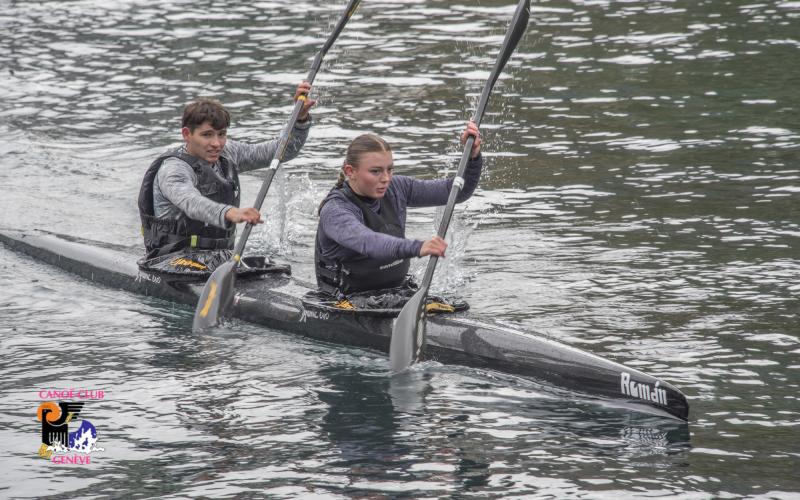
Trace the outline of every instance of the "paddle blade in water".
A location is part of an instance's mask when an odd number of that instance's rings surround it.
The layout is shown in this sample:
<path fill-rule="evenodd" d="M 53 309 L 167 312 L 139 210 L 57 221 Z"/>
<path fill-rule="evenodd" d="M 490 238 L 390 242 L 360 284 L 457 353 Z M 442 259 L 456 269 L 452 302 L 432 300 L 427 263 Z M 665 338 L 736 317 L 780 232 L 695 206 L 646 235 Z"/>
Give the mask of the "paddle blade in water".
<path fill-rule="evenodd" d="M 424 340 L 425 327 L 424 314 L 424 305 L 427 295 L 426 290 L 420 290 L 406 303 L 394 323 L 390 347 L 390 360 L 392 371 L 396 373 L 404 370 L 418 359 Z"/>
<path fill-rule="evenodd" d="M 227 261 L 216 269 L 206 283 L 197 304 L 192 328 L 195 333 L 216 326 L 222 316 L 226 315 L 233 301 L 236 274 L 235 269 L 236 265 L 235 261 Z"/>

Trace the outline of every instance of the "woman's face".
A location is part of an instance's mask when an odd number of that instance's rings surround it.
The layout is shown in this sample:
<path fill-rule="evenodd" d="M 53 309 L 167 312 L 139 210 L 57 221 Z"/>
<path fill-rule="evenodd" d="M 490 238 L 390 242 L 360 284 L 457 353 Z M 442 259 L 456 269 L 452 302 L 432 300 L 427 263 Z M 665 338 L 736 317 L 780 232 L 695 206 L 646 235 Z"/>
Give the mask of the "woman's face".
<path fill-rule="evenodd" d="M 344 168 L 345 175 L 347 176 L 350 187 L 356 194 L 370 198 L 379 199 L 385 195 L 393 174 L 393 158 L 391 152 L 385 151 L 383 152 L 375 152 L 365 153 L 361 155 L 357 166 L 347 164 Z"/>

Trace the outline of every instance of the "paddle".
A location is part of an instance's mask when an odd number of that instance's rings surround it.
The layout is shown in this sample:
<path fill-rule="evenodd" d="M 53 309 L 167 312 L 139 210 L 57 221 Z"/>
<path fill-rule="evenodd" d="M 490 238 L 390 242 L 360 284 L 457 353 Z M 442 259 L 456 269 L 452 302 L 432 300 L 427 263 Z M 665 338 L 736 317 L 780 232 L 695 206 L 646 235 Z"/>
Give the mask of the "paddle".
<path fill-rule="evenodd" d="M 424 277 L 419 289 L 405 305 L 394 323 L 390 347 L 390 359 L 392 370 L 396 372 L 402 371 L 418 359 L 425 342 L 425 303 L 438 259 L 436 256 L 430 256 Z M 479 126 L 492 90 L 501 72 L 525 31 L 528 22 L 530 9 L 530 0 L 520 0 L 507 32 L 496 62 L 491 74 L 484 86 L 482 94 L 472 120 Z M 470 136 L 466 141 L 456 176 L 454 180 L 438 231 L 438 236 L 445 237 L 453 212 L 456 198 L 463 185 L 463 177 L 475 138 Z"/>
<path fill-rule="evenodd" d="M 217 325 L 220 317 L 226 315 L 233 301 L 236 273 L 245 246 L 254 225 L 247 223 L 235 247 L 232 258 L 217 268 L 206 283 L 198 301 L 193 322 L 193 331 L 198 331 Z M 301 96 L 295 103 L 293 110 L 279 137 L 275 155 L 271 160 L 266 174 L 253 207 L 260 210 L 275 174 L 282 160 L 293 129 L 307 97 Z M 313 82 L 325 56 L 362 0 L 349 0 L 348 4 L 325 43 L 313 60 L 306 81 Z"/>

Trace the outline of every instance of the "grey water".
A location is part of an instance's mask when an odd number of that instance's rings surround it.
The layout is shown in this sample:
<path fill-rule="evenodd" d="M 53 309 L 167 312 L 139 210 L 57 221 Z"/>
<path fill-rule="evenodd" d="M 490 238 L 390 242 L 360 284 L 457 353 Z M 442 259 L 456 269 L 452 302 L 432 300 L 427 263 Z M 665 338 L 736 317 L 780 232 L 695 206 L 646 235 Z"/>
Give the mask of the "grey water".
<path fill-rule="evenodd" d="M 389 377 L 388 359 L 380 353 L 317 342 L 245 323 L 231 323 L 210 334 L 192 334 L 190 309 L 95 285 L 0 246 L 0 442 L 0 497 L 251 498 L 800 498 L 800 335 L 800 155 L 800 1 L 557 0 L 534 3 L 528 31 L 496 87 L 482 126 L 486 164 L 477 195 L 456 210 L 449 254 L 439 269 L 435 289 L 459 292 L 483 315 L 629 365 L 668 380 L 686 393 L 692 406 L 689 424 L 635 412 L 540 383 L 492 372 L 426 362 L 401 377 Z M 345 4 L 341 1 L 120 0 L 0 1 L 0 229 L 41 229 L 140 249 L 136 202 L 141 174 L 155 155 L 178 142 L 181 106 L 199 96 L 216 96 L 234 112 L 231 137 L 256 142 L 276 135 L 291 109 L 291 95 Z M 253 236 L 248 248 L 289 259 L 297 276 L 310 280 L 317 205 L 334 181 L 348 141 L 361 132 L 378 132 L 392 144 L 398 173 L 432 179 L 453 173 L 460 153 L 457 134 L 471 114 L 514 10 L 511 0 L 365 0 L 331 52 L 315 86 L 314 128 L 300 156 L 284 166 L 264 205 L 267 221 Z M 37 457 L 41 425 L 35 418 L 41 390 L 104 390 L 103 400 L 87 400 L 81 417 L 94 423 L 99 437 L 90 465 L 60 464 Z M 434 235 L 436 210 L 414 210 L 409 217 L 410 237 Z M 243 175 L 245 203 L 255 198 L 262 174 Z"/>

